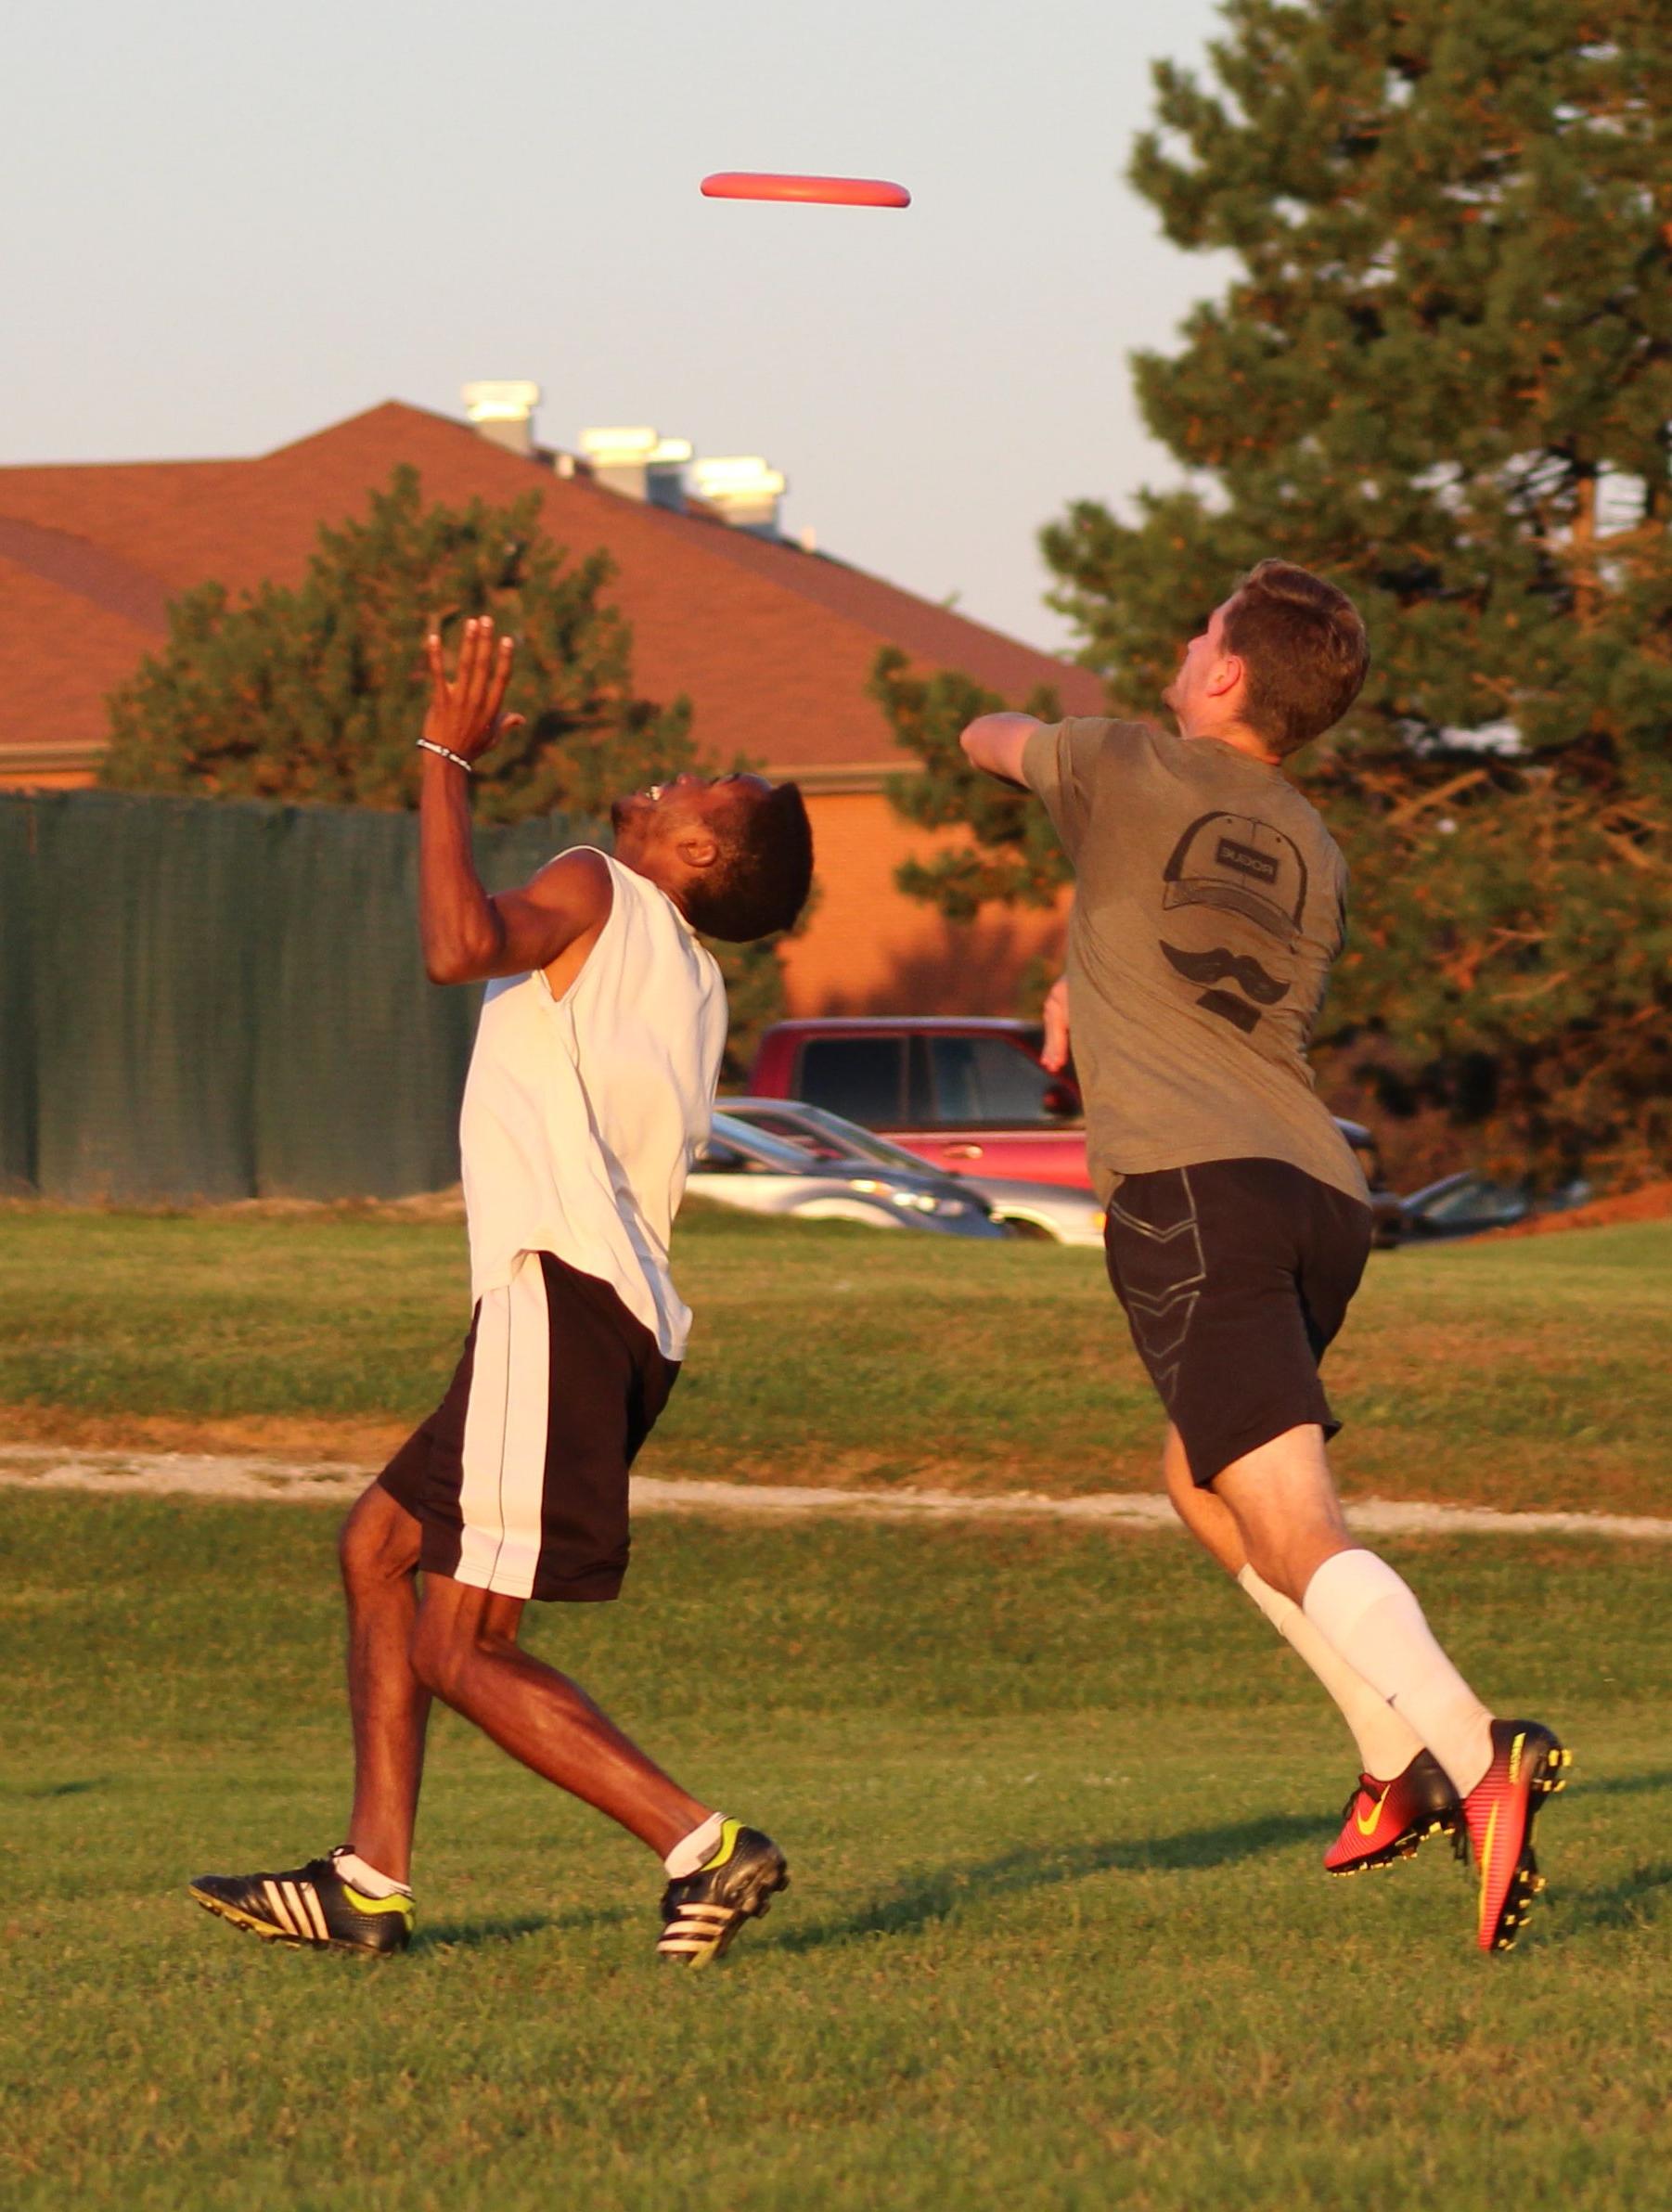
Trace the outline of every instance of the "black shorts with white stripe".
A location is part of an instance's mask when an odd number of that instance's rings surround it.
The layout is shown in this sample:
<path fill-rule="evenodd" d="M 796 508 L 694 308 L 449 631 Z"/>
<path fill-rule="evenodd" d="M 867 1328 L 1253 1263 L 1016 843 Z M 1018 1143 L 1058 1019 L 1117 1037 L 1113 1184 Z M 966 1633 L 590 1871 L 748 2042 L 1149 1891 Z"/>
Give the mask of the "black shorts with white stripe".
<path fill-rule="evenodd" d="M 617 1596 L 629 1557 L 628 1471 L 670 1395 L 679 1370 L 611 1286 L 546 1253 L 523 1254 L 511 1282 L 480 1300 L 457 1370 L 441 1405 L 399 1450 L 379 1477 L 382 1486 L 422 1523 L 421 1568 L 497 1593 L 545 1601 L 598 1601 Z"/>

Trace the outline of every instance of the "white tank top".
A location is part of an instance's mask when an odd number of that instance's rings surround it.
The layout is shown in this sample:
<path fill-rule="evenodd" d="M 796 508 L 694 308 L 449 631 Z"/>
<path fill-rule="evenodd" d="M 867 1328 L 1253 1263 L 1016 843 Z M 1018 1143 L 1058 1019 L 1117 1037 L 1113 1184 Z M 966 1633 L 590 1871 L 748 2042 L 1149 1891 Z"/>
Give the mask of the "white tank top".
<path fill-rule="evenodd" d="M 654 1334 L 664 1357 L 682 1359 L 691 1317 L 671 1281 L 667 1246 L 691 1157 L 708 1134 L 727 1027 L 726 996 L 720 971 L 672 900 L 648 881 L 605 855 L 612 888 L 611 910 L 577 978 L 556 1000 L 542 971 L 488 984 L 464 1094 L 460 1134 L 474 1298 L 509 1282 L 521 1254 L 543 1250 L 613 1287 L 626 1307 Z"/>

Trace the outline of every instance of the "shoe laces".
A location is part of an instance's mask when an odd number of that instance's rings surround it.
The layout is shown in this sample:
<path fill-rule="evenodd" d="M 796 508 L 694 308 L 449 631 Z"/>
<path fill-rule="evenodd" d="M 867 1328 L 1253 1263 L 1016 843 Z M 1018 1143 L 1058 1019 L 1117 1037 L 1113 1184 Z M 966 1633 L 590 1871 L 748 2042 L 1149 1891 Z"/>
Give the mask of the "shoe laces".
<path fill-rule="evenodd" d="M 1344 1802 L 1340 1817 L 1343 1824 L 1356 1814 L 1359 1800 L 1362 1795 L 1375 1796 L 1376 1793 L 1376 1784 L 1373 1778 L 1363 1773 Z"/>

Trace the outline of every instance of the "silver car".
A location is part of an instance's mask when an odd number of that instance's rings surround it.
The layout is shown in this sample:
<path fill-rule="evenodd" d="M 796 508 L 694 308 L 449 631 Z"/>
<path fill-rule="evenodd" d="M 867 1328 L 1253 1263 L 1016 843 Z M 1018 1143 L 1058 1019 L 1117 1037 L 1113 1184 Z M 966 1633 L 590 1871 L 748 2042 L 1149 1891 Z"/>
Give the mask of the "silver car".
<path fill-rule="evenodd" d="M 827 1160 L 811 1158 L 806 1151 L 729 1112 L 729 1100 L 714 1117 L 711 1138 L 696 1157 L 685 1189 L 689 1193 L 749 1211 L 815 1220 L 845 1220 L 878 1228 L 997 1240 L 1008 1235 L 975 1190 L 902 1152 L 905 1166 L 846 1155 Z"/>
<path fill-rule="evenodd" d="M 726 1099 L 722 1103 L 725 1116 L 796 1148 L 820 1163 L 864 1162 L 875 1167 L 921 1175 L 927 1173 L 980 1201 L 1012 1235 L 1101 1249 L 1104 1214 L 1090 1191 L 1052 1184 L 945 1174 L 932 1169 L 918 1156 L 849 1120 L 800 1101 L 765 1098 Z"/>

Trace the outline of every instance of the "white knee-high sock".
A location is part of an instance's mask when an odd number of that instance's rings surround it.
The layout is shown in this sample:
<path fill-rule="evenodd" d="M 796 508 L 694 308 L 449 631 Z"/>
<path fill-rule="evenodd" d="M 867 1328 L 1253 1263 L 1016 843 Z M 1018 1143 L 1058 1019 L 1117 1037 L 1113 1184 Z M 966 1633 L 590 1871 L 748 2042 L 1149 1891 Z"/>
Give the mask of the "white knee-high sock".
<path fill-rule="evenodd" d="M 1491 1761 L 1490 1714 L 1450 1662 L 1432 1634 L 1414 1593 L 1394 1570 L 1370 1550 L 1355 1548 L 1334 1554 L 1314 1573 L 1304 1594 L 1303 1612 L 1334 1650 L 1408 1720 L 1463 1796 L 1483 1778 Z"/>
<path fill-rule="evenodd" d="M 1362 1771 L 1383 1782 L 1396 1778 L 1424 1746 L 1416 1730 L 1383 1696 L 1338 1653 L 1298 1605 L 1263 1580 L 1251 1565 L 1244 1565 L 1236 1578 L 1240 1586 L 1313 1672 L 1340 1710 L 1357 1743 Z"/>

